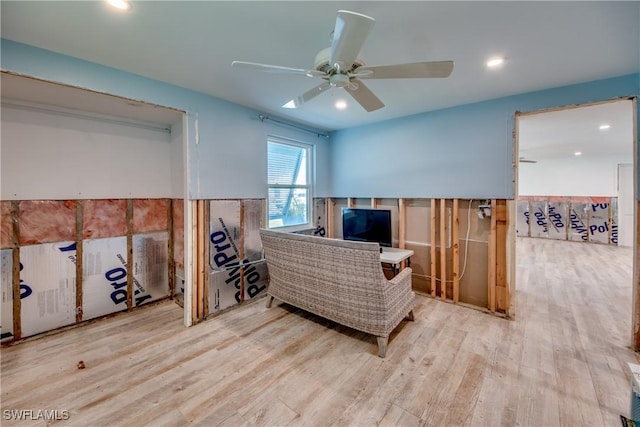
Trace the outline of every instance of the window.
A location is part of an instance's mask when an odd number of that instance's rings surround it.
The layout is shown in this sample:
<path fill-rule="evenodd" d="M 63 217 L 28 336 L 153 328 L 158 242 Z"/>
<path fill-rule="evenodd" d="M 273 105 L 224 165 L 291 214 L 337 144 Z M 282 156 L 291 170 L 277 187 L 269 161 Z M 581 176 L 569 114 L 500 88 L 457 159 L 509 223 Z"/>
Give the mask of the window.
<path fill-rule="evenodd" d="M 268 141 L 268 224 L 269 228 L 310 225 L 310 214 L 312 195 L 312 188 L 311 181 L 312 149 L 311 145 L 270 137 Z"/>

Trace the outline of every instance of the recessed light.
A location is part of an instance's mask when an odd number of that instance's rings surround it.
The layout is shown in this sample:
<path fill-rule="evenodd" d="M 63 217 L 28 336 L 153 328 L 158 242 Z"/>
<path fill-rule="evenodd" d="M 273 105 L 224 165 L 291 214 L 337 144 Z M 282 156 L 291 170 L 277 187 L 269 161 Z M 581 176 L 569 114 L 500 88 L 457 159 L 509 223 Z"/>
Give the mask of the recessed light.
<path fill-rule="evenodd" d="M 608 124 L 602 124 L 604 125 L 600 125 L 599 128 L 601 130 L 606 130 L 610 128 L 610 125 Z"/>
<path fill-rule="evenodd" d="M 347 105 L 347 103 L 343 100 L 338 100 L 337 102 L 336 100 L 335 106 L 337 109 L 342 110 L 346 109 Z"/>
<path fill-rule="evenodd" d="M 575 151 L 577 152 L 574 152 L 574 156 L 581 156 L 582 154 L 583 153 L 579 151 Z"/>
<path fill-rule="evenodd" d="M 496 68 L 504 64 L 505 60 L 503 57 L 493 57 L 495 58 L 491 58 L 486 62 L 486 66 L 489 68 Z"/>
<path fill-rule="evenodd" d="M 126 0 L 107 0 L 107 3 L 113 7 L 117 9 L 127 11 L 131 9 L 132 7 L 130 1 Z"/>
<path fill-rule="evenodd" d="M 297 104 L 296 104 L 295 100 L 291 100 L 289 101 L 283 105 L 282 106 L 281 108 L 288 108 L 290 109 L 297 108 Z"/>

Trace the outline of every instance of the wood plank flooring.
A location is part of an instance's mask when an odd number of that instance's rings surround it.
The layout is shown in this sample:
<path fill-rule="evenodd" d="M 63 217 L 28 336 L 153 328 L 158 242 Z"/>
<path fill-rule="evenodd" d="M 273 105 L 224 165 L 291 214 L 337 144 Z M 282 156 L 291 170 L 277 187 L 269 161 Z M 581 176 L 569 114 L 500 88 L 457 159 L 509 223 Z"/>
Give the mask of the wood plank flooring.
<path fill-rule="evenodd" d="M 519 238 L 517 266 L 516 319 L 508 320 L 422 296 L 418 297 L 414 322 L 403 322 L 391 337 L 385 360 L 377 357 L 376 339 L 282 304 L 266 310 L 263 298 L 188 329 L 181 326 L 182 311 L 175 303 L 168 302 L 70 330 L 1 349 L 1 392 L 2 426 L 47 426 L 44 420 L 22 421 L 6 420 L 6 410 L 69 410 L 70 419 L 49 423 L 62 426 L 214 425 L 393 426 L 561 426 L 620 426 L 619 414 L 629 415 L 630 379 L 626 362 L 639 363 L 638 355 L 630 350 L 632 249 L 561 241 Z M 87 369 L 76 368 L 81 359 Z"/>

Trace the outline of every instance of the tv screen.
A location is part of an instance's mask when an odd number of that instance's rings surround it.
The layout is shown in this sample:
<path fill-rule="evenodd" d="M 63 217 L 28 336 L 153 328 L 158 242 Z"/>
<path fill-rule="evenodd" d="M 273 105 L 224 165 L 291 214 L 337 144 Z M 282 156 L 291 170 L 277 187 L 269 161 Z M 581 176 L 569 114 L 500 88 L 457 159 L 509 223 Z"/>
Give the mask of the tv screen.
<path fill-rule="evenodd" d="M 388 210 L 364 209 L 343 208 L 342 213 L 343 239 L 355 241 L 378 242 L 381 246 L 392 247 L 391 217 L 391 212 Z"/>

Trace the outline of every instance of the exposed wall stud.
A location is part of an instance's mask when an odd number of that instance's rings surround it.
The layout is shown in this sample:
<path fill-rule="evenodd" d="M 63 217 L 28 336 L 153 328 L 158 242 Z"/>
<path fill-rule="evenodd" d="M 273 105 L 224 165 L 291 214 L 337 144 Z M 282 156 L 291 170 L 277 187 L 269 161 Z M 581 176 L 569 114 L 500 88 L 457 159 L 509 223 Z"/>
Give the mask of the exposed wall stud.
<path fill-rule="evenodd" d="M 437 213 L 437 199 L 433 198 L 431 199 L 430 214 L 431 218 L 430 225 L 431 229 L 430 238 L 430 270 L 431 296 L 435 298 L 436 297 L 437 283 Z"/>
<path fill-rule="evenodd" d="M 460 282 L 459 271 L 460 260 L 459 255 L 459 199 L 453 199 L 452 216 L 452 258 L 453 270 L 452 274 L 453 286 L 453 302 L 456 303 L 459 301 L 459 286 Z"/>
<path fill-rule="evenodd" d="M 446 199 L 440 199 L 440 266 L 441 274 L 440 278 L 441 298 L 446 301 L 447 297 L 446 286 L 447 276 L 447 265 L 446 261 L 447 241 L 447 206 Z"/>

